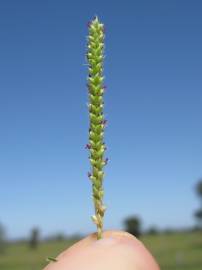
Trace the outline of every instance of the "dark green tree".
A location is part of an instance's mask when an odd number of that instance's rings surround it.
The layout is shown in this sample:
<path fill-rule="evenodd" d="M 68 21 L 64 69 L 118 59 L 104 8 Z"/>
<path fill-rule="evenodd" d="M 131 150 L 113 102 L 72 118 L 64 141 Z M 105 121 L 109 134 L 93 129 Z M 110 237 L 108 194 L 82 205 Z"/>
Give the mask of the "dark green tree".
<path fill-rule="evenodd" d="M 199 181 L 196 186 L 196 192 L 199 197 L 201 201 L 201 208 L 202 206 L 202 179 L 200 180 Z"/>
<path fill-rule="evenodd" d="M 198 195 L 200 202 L 200 207 L 199 209 L 195 211 L 194 215 L 198 222 L 199 226 L 199 228 L 201 228 L 202 230 L 202 179 L 200 179 L 196 185 L 196 194 Z"/>
<path fill-rule="evenodd" d="M 202 209 L 198 209 L 200 210 L 195 211 L 195 217 L 200 220 L 202 219 Z"/>
<path fill-rule="evenodd" d="M 125 230 L 136 237 L 139 237 L 141 234 L 141 222 L 139 218 L 140 217 L 134 216 L 130 216 L 132 217 L 129 217 L 124 220 Z"/>
<path fill-rule="evenodd" d="M 4 252 L 5 251 L 6 243 L 6 232 L 4 227 L 0 222 L 0 254 Z"/>
<path fill-rule="evenodd" d="M 39 243 L 39 233 L 40 235 L 39 230 L 38 228 L 34 228 L 31 230 L 31 234 L 30 238 L 29 243 L 31 249 L 36 249 L 38 247 Z"/>

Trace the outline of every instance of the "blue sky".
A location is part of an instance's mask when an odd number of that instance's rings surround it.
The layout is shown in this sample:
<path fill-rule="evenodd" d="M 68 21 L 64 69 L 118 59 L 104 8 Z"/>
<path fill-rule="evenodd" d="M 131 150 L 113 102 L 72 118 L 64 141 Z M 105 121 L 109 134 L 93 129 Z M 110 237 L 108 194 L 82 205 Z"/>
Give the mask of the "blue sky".
<path fill-rule="evenodd" d="M 128 215 L 137 215 L 141 217 L 144 227 L 155 225 L 160 228 L 173 227 L 186 227 L 194 224 L 192 213 L 199 206 L 194 191 L 194 185 L 202 175 L 202 126 L 201 122 L 202 108 L 202 32 L 201 1 L 105 1 L 26 1 L 2 0 L 0 6 L 1 41 L 0 46 L 0 121 L 1 125 L 0 142 L 0 184 L 0 221 L 6 226 L 9 237 L 27 236 L 32 226 L 40 226 L 43 235 L 57 232 L 74 233 L 78 232 L 87 233 L 95 230 L 89 216 L 94 213 L 91 198 L 91 186 L 86 174 L 89 169 L 88 154 L 84 148 L 88 140 L 87 90 L 86 85 L 87 69 L 84 55 L 86 49 L 87 23 L 96 13 L 106 26 L 106 46 L 105 73 L 107 89 L 105 97 L 105 115 L 109 122 L 104 139 L 108 147 L 107 154 L 110 160 L 106 170 L 105 185 L 105 202 L 108 208 L 106 213 L 105 229 L 123 228 L 122 220 Z"/>

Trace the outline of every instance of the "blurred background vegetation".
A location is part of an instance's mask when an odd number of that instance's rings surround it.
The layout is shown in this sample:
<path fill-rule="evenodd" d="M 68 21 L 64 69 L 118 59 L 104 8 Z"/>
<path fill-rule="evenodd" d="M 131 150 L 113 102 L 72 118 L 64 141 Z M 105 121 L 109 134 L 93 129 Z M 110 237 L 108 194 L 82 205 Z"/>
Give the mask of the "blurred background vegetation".
<path fill-rule="evenodd" d="M 202 179 L 197 183 L 195 191 L 199 199 L 199 208 L 193 212 L 193 216 L 196 220 L 196 225 L 192 228 L 183 229 L 181 230 L 168 228 L 160 231 L 157 226 L 152 226 L 144 231 L 142 228 L 142 223 L 141 218 L 135 215 L 127 216 L 123 222 L 123 229 L 137 237 L 142 241 L 151 252 L 158 262 L 163 270 L 187 269 L 188 270 L 202 270 L 202 214 Z M 31 230 L 30 235 L 27 239 L 20 239 L 13 241 L 8 241 L 6 235 L 6 228 L 0 223 L 0 269 L 5 270 L 23 270 L 21 269 L 33 270 L 42 269 L 47 263 L 47 257 L 54 257 L 62 251 L 81 239 L 85 235 L 76 235 L 66 236 L 65 234 L 59 233 L 42 239 L 40 236 L 40 229 L 36 227 Z"/>

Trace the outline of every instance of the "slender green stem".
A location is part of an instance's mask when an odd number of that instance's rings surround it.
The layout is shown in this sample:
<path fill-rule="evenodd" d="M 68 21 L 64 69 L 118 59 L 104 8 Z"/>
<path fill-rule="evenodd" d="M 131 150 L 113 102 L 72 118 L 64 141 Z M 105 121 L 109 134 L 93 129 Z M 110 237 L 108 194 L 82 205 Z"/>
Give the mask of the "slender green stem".
<path fill-rule="evenodd" d="M 103 221 L 104 213 L 106 208 L 103 204 L 103 197 L 104 193 L 103 188 L 103 180 L 104 174 L 103 167 L 107 164 L 107 159 L 104 159 L 104 155 L 106 148 L 104 141 L 103 143 L 104 135 L 104 130 L 106 125 L 106 121 L 104 118 L 103 110 L 104 104 L 103 97 L 105 86 L 103 85 L 104 79 L 103 72 L 104 50 L 104 25 L 100 22 L 96 16 L 89 24 L 88 46 L 87 59 L 89 68 L 88 69 L 89 74 L 88 79 L 89 101 L 89 118 L 90 122 L 89 135 L 89 143 L 86 147 L 90 150 L 90 155 L 91 171 L 88 175 L 92 182 L 92 189 L 94 205 L 95 209 L 95 213 L 92 217 L 93 222 L 97 225 L 97 237 L 98 239 L 102 238 L 103 225 Z"/>

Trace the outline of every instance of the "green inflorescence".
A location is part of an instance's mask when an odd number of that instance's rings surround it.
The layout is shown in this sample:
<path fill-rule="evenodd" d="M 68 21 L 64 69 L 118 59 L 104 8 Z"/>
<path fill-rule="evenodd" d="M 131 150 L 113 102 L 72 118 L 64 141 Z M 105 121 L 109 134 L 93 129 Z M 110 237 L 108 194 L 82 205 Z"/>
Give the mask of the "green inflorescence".
<path fill-rule="evenodd" d="M 102 239 L 103 223 L 103 219 L 106 208 L 103 203 L 103 197 L 104 193 L 103 188 L 103 181 L 104 173 L 103 168 L 106 164 L 108 159 L 105 159 L 104 156 L 106 148 L 104 141 L 104 131 L 106 124 L 106 119 L 104 119 L 103 109 L 104 105 L 103 96 L 105 88 L 103 84 L 104 80 L 103 72 L 104 50 L 104 40 L 105 36 L 104 29 L 104 25 L 100 22 L 96 16 L 88 25 L 89 29 L 87 49 L 88 72 L 89 72 L 87 81 L 88 79 L 89 103 L 88 105 L 89 109 L 89 118 L 90 122 L 89 135 L 89 144 L 85 147 L 88 148 L 90 153 L 91 172 L 87 173 L 92 182 L 92 188 L 93 198 L 95 210 L 95 215 L 92 216 L 92 221 L 96 224 L 97 228 L 97 239 Z"/>

